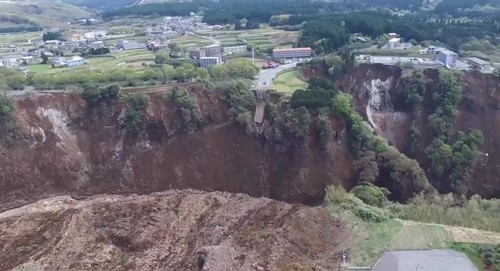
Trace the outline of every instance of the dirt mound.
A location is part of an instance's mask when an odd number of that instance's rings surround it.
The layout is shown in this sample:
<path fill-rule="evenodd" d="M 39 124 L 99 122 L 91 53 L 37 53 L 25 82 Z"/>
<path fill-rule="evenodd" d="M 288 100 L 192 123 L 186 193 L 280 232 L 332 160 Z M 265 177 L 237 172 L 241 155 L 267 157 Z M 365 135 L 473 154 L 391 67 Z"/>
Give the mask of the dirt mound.
<path fill-rule="evenodd" d="M 345 240 L 344 223 L 331 217 L 326 209 L 319 207 L 307 207 L 287 204 L 273 200 L 219 192 L 205 193 L 194 191 L 170 191 L 146 196 L 99 196 L 84 200 L 75 200 L 69 197 L 52 198 L 0 213 L 0 271 L 13 270 L 187 270 L 298 270 L 333 270 L 338 267 L 342 249 Z"/>

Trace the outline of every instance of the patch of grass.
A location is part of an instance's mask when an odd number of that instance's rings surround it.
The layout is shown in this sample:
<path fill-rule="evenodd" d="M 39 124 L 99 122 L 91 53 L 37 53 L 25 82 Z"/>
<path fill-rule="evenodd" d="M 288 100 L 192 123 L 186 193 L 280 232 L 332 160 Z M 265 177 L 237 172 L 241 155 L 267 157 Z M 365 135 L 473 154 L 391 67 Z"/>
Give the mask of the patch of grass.
<path fill-rule="evenodd" d="M 476 247 L 478 245 L 474 244 L 462 243 L 458 243 L 454 242 L 453 244 L 452 242 L 451 248 L 455 250 L 466 254 L 474 264 L 480 271 L 485 271 L 484 264 L 483 260 L 481 259 L 478 251 Z"/>
<path fill-rule="evenodd" d="M 29 71 L 33 73 L 38 73 L 45 72 L 52 69 L 52 66 L 51 66 L 47 64 L 38 64 L 36 65 L 28 66 Z"/>
<path fill-rule="evenodd" d="M 296 69 L 293 69 L 279 74 L 273 83 L 272 88 L 279 92 L 287 93 L 288 94 L 292 94 L 295 90 L 300 89 L 306 89 L 308 85 L 307 83 L 303 81 L 298 77 L 299 73 Z"/>

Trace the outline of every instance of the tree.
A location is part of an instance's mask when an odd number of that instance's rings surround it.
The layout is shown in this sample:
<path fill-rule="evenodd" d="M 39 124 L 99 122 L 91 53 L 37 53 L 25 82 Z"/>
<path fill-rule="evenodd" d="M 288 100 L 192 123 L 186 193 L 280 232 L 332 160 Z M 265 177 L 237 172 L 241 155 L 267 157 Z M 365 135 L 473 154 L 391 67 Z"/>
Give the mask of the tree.
<path fill-rule="evenodd" d="M 24 76 L 20 73 L 16 73 L 12 75 L 6 77 L 5 81 L 7 85 L 10 89 L 19 90 L 20 90 L 24 89 L 24 85 L 26 82 L 26 80 Z"/>
<path fill-rule="evenodd" d="M 174 42 L 170 42 L 168 45 L 168 47 L 171 51 L 175 52 L 179 52 L 183 50 L 181 48 L 178 44 Z"/>
<path fill-rule="evenodd" d="M 210 75 L 207 69 L 203 68 L 198 68 L 196 71 L 198 77 L 204 80 L 205 79 L 209 78 L 210 76 Z"/>
<path fill-rule="evenodd" d="M 45 53 L 42 52 L 41 55 L 42 60 L 41 64 L 48 64 L 48 58 L 45 54 Z"/>
<path fill-rule="evenodd" d="M 171 61 L 170 56 L 165 52 L 160 52 L 162 53 L 157 53 L 154 62 L 157 64 L 169 64 Z"/>
<path fill-rule="evenodd" d="M 62 37 L 62 33 L 58 32 L 49 32 L 51 31 L 44 33 L 42 36 L 44 42 L 48 40 L 58 40 Z"/>
<path fill-rule="evenodd" d="M 217 81 L 225 80 L 229 75 L 229 70 L 227 66 L 225 65 L 216 65 L 209 67 L 209 72 L 212 78 Z"/>
<path fill-rule="evenodd" d="M 233 78 L 241 78 L 252 79 L 258 74 L 259 70 L 259 68 L 249 60 L 245 59 L 240 59 L 238 60 L 233 60 L 228 62 L 225 66 L 226 66 L 228 71 L 228 75 Z"/>
<path fill-rule="evenodd" d="M 172 66 L 166 65 L 162 67 L 162 70 L 164 74 L 165 78 L 165 80 L 173 80 L 175 77 L 175 70 Z"/>
<path fill-rule="evenodd" d="M 7 96 L 3 95 L 0 94 L 0 123 L 4 123 L 9 120 L 12 116 L 14 109 L 12 102 Z"/>

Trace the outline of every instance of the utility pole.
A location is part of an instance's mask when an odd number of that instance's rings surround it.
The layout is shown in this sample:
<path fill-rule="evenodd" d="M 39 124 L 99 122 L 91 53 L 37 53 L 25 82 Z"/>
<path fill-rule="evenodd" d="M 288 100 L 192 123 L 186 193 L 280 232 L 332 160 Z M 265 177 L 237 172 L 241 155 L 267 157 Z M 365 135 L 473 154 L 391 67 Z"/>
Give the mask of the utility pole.
<path fill-rule="evenodd" d="M 254 46 L 252 43 L 252 61 L 254 65 L 255 63 L 255 55 Z"/>

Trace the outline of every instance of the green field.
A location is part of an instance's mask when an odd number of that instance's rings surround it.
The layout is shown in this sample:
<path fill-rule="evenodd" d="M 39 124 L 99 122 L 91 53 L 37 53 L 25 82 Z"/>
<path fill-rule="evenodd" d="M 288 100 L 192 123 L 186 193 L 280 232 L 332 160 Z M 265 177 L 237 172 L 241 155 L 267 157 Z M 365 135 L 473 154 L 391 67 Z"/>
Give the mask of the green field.
<path fill-rule="evenodd" d="M 136 50 L 124 51 L 106 56 L 94 57 L 87 59 L 87 64 L 79 67 L 65 68 L 53 68 L 49 65 L 42 65 L 42 64 L 30 66 L 28 67 L 31 73 L 46 73 L 51 74 L 55 73 L 77 71 L 85 69 L 96 70 L 105 69 L 107 70 L 121 68 L 127 68 L 143 69 L 143 63 L 149 64 L 153 63 L 156 55 L 145 49 L 140 50 Z"/>
<path fill-rule="evenodd" d="M 299 32 L 284 31 L 271 28 L 260 28 L 262 29 L 248 30 L 238 30 L 236 31 L 232 30 L 216 31 L 208 30 L 198 31 L 197 34 L 205 36 L 215 36 L 216 39 L 220 41 L 223 46 L 226 45 L 245 43 L 250 46 L 254 46 L 262 49 L 278 47 L 289 47 L 297 41 Z M 193 40 L 190 42 L 195 44 L 200 41 L 208 41 L 198 37 L 189 37 Z"/>
<path fill-rule="evenodd" d="M 280 74 L 279 73 L 276 79 L 275 79 L 273 83 L 272 88 L 279 92 L 290 94 L 292 94 L 295 90 L 300 89 L 306 89 L 308 85 L 308 84 L 299 78 L 299 72 L 295 69 L 291 69 L 293 70 L 286 71 Z"/>

